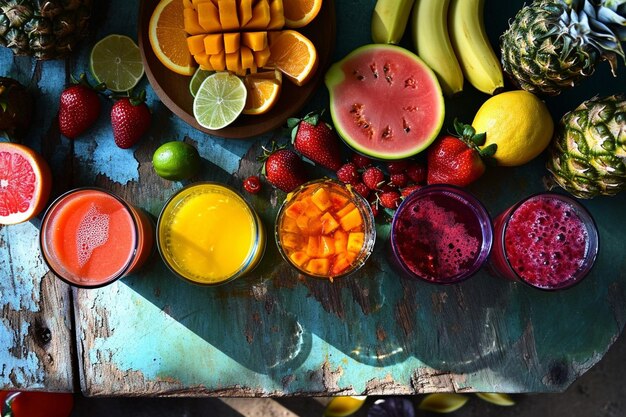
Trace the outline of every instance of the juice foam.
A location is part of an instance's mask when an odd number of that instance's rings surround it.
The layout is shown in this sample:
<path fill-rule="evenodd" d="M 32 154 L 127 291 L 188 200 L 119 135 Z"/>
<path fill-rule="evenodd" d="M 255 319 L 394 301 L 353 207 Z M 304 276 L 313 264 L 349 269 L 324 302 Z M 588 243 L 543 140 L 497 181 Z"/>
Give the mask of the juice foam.
<path fill-rule="evenodd" d="M 466 212 L 470 211 L 463 202 L 451 196 L 444 194 L 439 194 L 412 201 L 410 205 L 404 208 L 397 220 L 395 225 L 394 236 L 399 257 L 408 269 L 415 274 L 425 279 L 438 282 L 443 282 L 451 280 L 467 271 L 475 262 L 481 250 L 482 238 L 480 223 L 473 215 Z"/>
<path fill-rule="evenodd" d="M 559 286 L 572 279 L 582 266 L 586 258 L 588 250 L 588 232 L 584 223 L 571 206 L 559 200 L 553 199 L 534 199 L 523 203 L 511 217 L 505 235 L 505 246 L 510 265 L 519 276 L 533 285 L 540 287 L 549 288 Z"/>

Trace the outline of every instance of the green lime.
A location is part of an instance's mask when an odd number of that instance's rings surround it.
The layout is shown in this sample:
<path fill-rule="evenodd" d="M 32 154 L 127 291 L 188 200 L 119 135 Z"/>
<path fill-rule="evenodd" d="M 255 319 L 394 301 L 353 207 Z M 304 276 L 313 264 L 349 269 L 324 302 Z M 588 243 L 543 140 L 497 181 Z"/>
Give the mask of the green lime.
<path fill-rule="evenodd" d="M 175 181 L 183 180 L 192 177 L 199 171 L 201 163 L 201 159 L 196 148 L 184 142 L 178 141 L 171 141 L 160 146 L 153 155 L 153 167 L 156 173 L 161 177 L 168 180 Z"/>
<path fill-rule="evenodd" d="M 189 89 L 192 96 L 195 97 L 203 81 L 210 75 L 214 73 L 214 71 L 205 70 L 198 67 L 193 75 L 189 85 Z"/>
<path fill-rule="evenodd" d="M 105 83 L 108 89 L 115 92 L 123 92 L 131 90 L 140 80 L 144 74 L 144 69 L 139 48 L 132 39 L 126 36 L 113 34 L 102 39 L 92 47 L 90 59 L 90 69 L 95 79 L 100 83 Z"/>
<path fill-rule="evenodd" d="M 208 129 L 215 130 L 221 129 L 234 121 L 242 112 L 246 102 L 247 91 L 243 82 L 239 77 L 228 72 L 216 72 L 205 79 L 201 85 L 194 100 L 193 107 L 193 112 L 196 119 L 200 125 Z"/>

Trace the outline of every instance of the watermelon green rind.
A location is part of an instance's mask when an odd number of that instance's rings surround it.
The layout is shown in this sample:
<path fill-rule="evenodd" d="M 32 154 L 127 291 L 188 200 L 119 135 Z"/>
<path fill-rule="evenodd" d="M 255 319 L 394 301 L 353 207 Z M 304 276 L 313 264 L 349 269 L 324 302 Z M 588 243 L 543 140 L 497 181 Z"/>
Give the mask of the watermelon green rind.
<path fill-rule="evenodd" d="M 355 151 L 377 159 L 388 160 L 403 159 L 417 154 L 427 148 L 436 138 L 440 131 L 444 121 L 445 113 L 445 104 L 441 88 L 435 74 L 418 56 L 403 48 L 395 45 L 373 44 L 357 48 L 341 60 L 332 65 L 325 76 L 325 82 L 330 94 L 330 113 L 336 130 L 347 145 Z M 363 60 L 375 60 L 382 56 L 387 56 L 407 64 L 398 68 L 398 72 L 409 71 L 414 71 L 421 82 L 422 88 L 420 92 L 425 94 L 424 99 L 433 107 L 424 117 L 428 123 L 415 123 L 416 131 L 423 127 L 425 131 L 420 133 L 415 131 L 406 137 L 409 141 L 402 142 L 402 149 L 391 149 L 383 150 L 372 149 L 380 146 L 381 141 L 372 144 L 359 137 L 358 129 L 354 123 L 348 123 L 342 114 L 346 114 L 350 111 L 347 107 L 346 94 L 342 91 L 351 80 L 346 80 L 347 72 L 363 66 Z M 378 87 L 370 85 L 371 91 L 367 91 L 368 87 L 364 86 L 352 92 L 355 96 L 348 94 L 348 100 L 371 97 L 380 97 L 379 108 L 370 114 L 385 114 L 391 119 L 391 115 L 404 114 L 401 109 L 389 109 L 400 103 L 395 96 L 387 97 Z"/>

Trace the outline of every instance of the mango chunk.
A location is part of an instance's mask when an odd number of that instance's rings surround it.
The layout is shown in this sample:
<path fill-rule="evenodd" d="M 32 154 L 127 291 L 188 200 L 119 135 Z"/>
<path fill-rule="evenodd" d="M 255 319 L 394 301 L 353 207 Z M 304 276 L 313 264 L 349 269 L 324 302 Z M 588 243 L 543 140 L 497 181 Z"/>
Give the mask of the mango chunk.
<path fill-rule="evenodd" d="M 319 236 L 309 236 L 307 241 L 306 250 L 306 254 L 311 257 L 316 257 L 320 256 L 320 240 Z"/>
<path fill-rule="evenodd" d="M 238 0 L 238 14 L 239 22 L 240 26 L 244 26 L 249 22 L 252 17 L 252 0 Z"/>
<path fill-rule="evenodd" d="M 324 188 L 320 187 L 313 193 L 311 197 L 311 201 L 323 212 L 329 209 L 332 205 L 329 192 Z"/>
<path fill-rule="evenodd" d="M 204 37 L 204 46 L 205 52 L 209 55 L 217 54 L 224 51 L 224 41 L 222 33 L 215 33 L 213 34 L 209 34 Z"/>
<path fill-rule="evenodd" d="M 344 216 L 339 220 L 341 226 L 345 231 L 349 231 L 354 230 L 362 226 L 363 222 L 359 209 L 355 207 L 354 209 Z"/>
<path fill-rule="evenodd" d="M 330 271 L 330 274 L 333 276 L 339 275 L 347 271 L 351 267 L 354 262 L 355 258 L 354 256 L 349 254 L 341 253 L 336 256 Z"/>
<path fill-rule="evenodd" d="M 211 0 L 192 0 L 192 3 L 194 7 L 197 7 L 199 4 L 204 3 L 211 2 Z"/>
<path fill-rule="evenodd" d="M 265 67 L 267 63 L 269 60 L 270 55 L 270 51 L 269 47 L 267 47 L 262 50 L 258 51 L 253 51 L 256 66 L 259 68 Z"/>
<path fill-rule="evenodd" d="M 339 218 L 341 218 L 345 216 L 356 208 L 356 206 L 352 203 L 350 202 L 347 204 L 341 209 L 336 212 L 336 216 Z"/>
<path fill-rule="evenodd" d="M 267 26 L 267 30 L 277 30 L 282 28 L 285 24 L 284 9 L 283 4 L 283 0 L 270 0 L 270 21 Z"/>
<path fill-rule="evenodd" d="M 349 200 L 345 195 L 340 194 L 336 192 L 331 191 L 330 195 L 330 199 L 334 210 L 339 210 L 343 208 L 348 204 Z"/>
<path fill-rule="evenodd" d="M 226 68 L 225 54 L 223 51 L 217 54 L 210 55 L 210 63 L 214 70 L 217 71 L 224 71 Z"/>
<path fill-rule="evenodd" d="M 333 216 L 328 212 L 327 212 L 322 215 L 321 220 L 320 218 L 322 227 L 321 233 L 325 235 L 328 235 L 334 232 L 339 226 L 339 224 Z"/>
<path fill-rule="evenodd" d="M 312 200 L 310 197 L 305 200 L 306 202 L 306 207 L 304 211 L 304 214 L 310 218 L 317 218 L 321 217 L 322 213 L 322 212 Z"/>
<path fill-rule="evenodd" d="M 196 5 L 198 16 L 198 20 L 200 24 L 205 30 L 208 33 L 222 32 L 222 27 L 220 24 L 219 16 L 219 12 L 217 8 L 213 3 L 209 1 L 205 1 Z"/>
<path fill-rule="evenodd" d="M 354 253 L 359 253 L 363 247 L 364 243 L 364 232 L 353 232 L 349 233 L 347 245 L 347 251 Z"/>
<path fill-rule="evenodd" d="M 236 73 L 240 71 L 241 69 L 240 53 L 237 51 L 235 52 L 229 53 L 225 53 L 226 67 L 228 70 Z"/>
<path fill-rule="evenodd" d="M 256 32 L 242 32 L 242 43 L 253 51 L 260 51 L 268 47 L 267 32 L 263 31 Z"/>
<path fill-rule="evenodd" d="M 310 258 L 305 252 L 301 251 L 297 251 L 292 253 L 289 257 L 292 262 L 300 267 L 304 267 L 302 266 L 307 263 L 310 259 Z"/>
<path fill-rule="evenodd" d="M 335 243 L 333 238 L 328 236 L 322 236 L 320 240 L 320 248 L 319 246 L 321 258 L 322 257 L 329 257 L 335 253 Z"/>
<path fill-rule="evenodd" d="M 340 254 L 338 253 L 343 253 L 347 251 L 348 237 L 348 233 L 342 230 L 343 229 L 340 229 L 336 230 L 333 236 L 334 237 L 335 247 L 335 253 Z"/>
<path fill-rule="evenodd" d="M 251 19 L 242 28 L 253 30 L 262 30 L 267 28 L 270 22 L 270 6 L 267 0 L 259 0 L 253 7 Z"/>
<path fill-rule="evenodd" d="M 183 9 L 183 19 L 184 29 L 187 34 L 192 35 L 204 34 L 206 32 L 204 28 L 199 24 L 197 12 L 193 9 L 189 9 L 185 8 L 187 9 Z"/>
<path fill-rule="evenodd" d="M 254 56 L 251 50 L 246 46 L 241 45 L 240 49 L 241 61 L 242 68 L 247 69 L 249 69 L 255 66 L 254 61 Z"/>
<path fill-rule="evenodd" d="M 283 233 L 281 236 L 281 244 L 284 248 L 297 250 L 301 250 L 304 246 L 304 241 L 303 237 L 299 234 L 293 233 Z"/>
<path fill-rule="evenodd" d="M 194 58 L 196 62 L 200 65 L 202 69 L 210 71 L 214 70 L 210 63 L 210 56 L 205 53 L 201 53 L 203 54 L 198 54 L 194 55 Z"/>
<path fill-rule="evenodd" d="M 330 260 L 325 258 L 315 258 L 308 261 L 306 266 L 306 270 L 310 273 L 314 275 L 328 275 L 330 267 Z"/>
<path fill-rule="evenodd" d="M 204 41 L 205 35 L 201 34 L 199 35 L 195 35 L 187 37 L 187 43 L 189 51 L 193 55 L 201 54 L 205 53 L 205 46 Z"/>
<path fill-rule="evenodd" d="M 315 217 L 313 218 L 309 218 L 308 226 L 306 231 L 305 232 L 312 235 L 322 235 L 323 225 L 320 217 Z"/>
<path fill-rule="evenodd" d="M 236 1 L 234 0 L 218 0 L 219 16 L 219 20 L 223 31 L 230 31 L 235 30 L 240 28 L 239 20 L 238 17 Z"/>
<path fill-rule="evenodd" d="M 193 8 L 193 4 L 191 0 L 183 0 L 183 7 L 186 8 Z"/>
<path fill-rule="evenodd" d="M 236 32 L 232 33 L 223 33 L 224 45 L 224 50 L 226 54 L 230 54 L 239 51 L 240 45 L 240 33 Z"/>
<path fill-rule="evenodd" d="M 282 223 L 280 227 L 282 231 L 294 233 L 300 233 L 300 230 L 297 224 L 295 219 L 290 217 L 284 216 L 286 217 L 283 217 Z"/>

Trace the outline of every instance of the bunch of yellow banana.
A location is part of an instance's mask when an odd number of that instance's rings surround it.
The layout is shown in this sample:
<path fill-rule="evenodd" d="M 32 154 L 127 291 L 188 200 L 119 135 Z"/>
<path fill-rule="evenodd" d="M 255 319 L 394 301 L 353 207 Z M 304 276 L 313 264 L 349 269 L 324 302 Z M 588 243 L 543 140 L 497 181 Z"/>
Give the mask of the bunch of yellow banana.
<path fill-rule="evenodd" d="M 436 74 L 446 97 L 462 92 L 465 78 L 478 90 L 488 94 L 493 94 L 503 88 L 503 72 L 496 55 L 486 35 L 483 16 L 484 0 L 378 0 L 372 18 L 372 36 L 375 43 L 397 43 L 401 39 L 409 18 L 409 11 L 412 5 L 411 22 L 412 37 L 418 55 Z"/>

